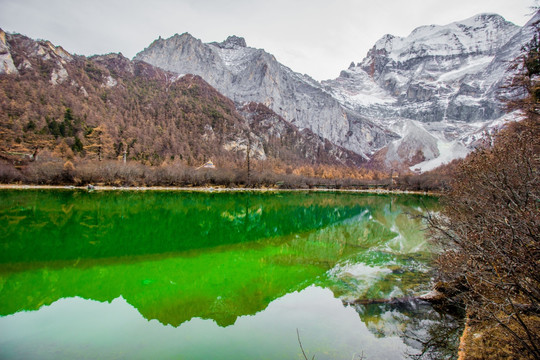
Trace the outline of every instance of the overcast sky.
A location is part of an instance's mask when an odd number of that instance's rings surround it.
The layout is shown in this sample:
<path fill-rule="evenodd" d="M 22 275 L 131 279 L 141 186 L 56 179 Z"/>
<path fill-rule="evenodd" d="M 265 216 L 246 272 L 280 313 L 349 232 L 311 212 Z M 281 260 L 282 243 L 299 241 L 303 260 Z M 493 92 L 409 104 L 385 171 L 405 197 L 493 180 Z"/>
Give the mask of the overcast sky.
<path fill-rule="evenodd" d="M 188 32 L 205 42 L 222 41 L 230 34 L 245 37 L 248 46 L 264 49 L 275 56 L 281 62 L 295 71 L 308 74 L 318 80 L 334 78 L 353 61 L 359 62 L 378 39 L 388 33 L 399 36 L 407 36 L 415 27 L 433 24 L 442 25 L 465 19 L 480 13 L 497 13 L 518 25 L 523 25 L 531 16 L 530 6 L 538 5 L 538 0 L 226 0 L 28 0 L 0 0 L 0 27 L 5 31 L 21 33 L 30 37 L 48 40 L 72 53 L 87 55 L 121 52 L 127 57 L 131 58 L 160 36 L 166 38 L 178 33 Z"/>

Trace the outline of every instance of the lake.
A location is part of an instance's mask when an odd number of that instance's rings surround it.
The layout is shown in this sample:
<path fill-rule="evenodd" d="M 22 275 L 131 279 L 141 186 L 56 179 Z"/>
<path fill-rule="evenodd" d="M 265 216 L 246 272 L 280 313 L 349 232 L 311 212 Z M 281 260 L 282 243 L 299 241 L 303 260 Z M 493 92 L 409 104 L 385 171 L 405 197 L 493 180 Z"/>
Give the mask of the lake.
<path fill-rule="evenodd" d="M 437 198 L 417 195 L 385 195 L 353 193 L 297 192 L 86 191 L 76 190 L 2 190 L 0 199 L 0 359 L 303 359 L 302 347 L 309 359 L 405 359 L 426 350 L 443 328 L 456 330 L 443 335 L 454 346 L 459 335 L 460 321 L 419 301 L 384 302 L 384 299 L 411 297 L 430 290 L 432 250 L 426 240 L 421 215 L 438 207 Z M 451 350 L 432 348 L 425 353 L 433 358 L 452 357 Z"/>

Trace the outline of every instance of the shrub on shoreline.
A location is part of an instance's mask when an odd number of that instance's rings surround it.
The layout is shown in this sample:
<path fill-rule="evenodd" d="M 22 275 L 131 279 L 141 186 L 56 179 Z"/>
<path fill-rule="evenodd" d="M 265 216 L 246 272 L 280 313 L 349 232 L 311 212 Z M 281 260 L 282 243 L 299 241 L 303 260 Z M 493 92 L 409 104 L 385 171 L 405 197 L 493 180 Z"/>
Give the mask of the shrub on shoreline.
<path fill-rule="evenodd" d="M 327 178 L 299 175 L 292 173 L 278 173 L 262 168 L 257 171 L 252 170 L 248 176 L 247 170 L 242 168 L 227 167 L 214 169 L 190 167 L 180 162 L 165 163 L 158 166 L 151 166 L 132 161 L 125 162 L 114 160 L 99 161 L 89 160 L 66 160 L 46 154 L 37 161 L 28 163 L 22 166 L 16 166 L 5 161 L 0 163 L 0 183 L 9 184 L 66 185 L 83 186 L 89 184 L 96 184 L 108 186 L 162 186 L 193 187 L 215 186 L 232 187 L 302 189 L 327 187 L 332 188 L 354 188 L 385 187 L 389 184 L 388 179 L 376 180 L 360 180 L 353 178 Z"/>

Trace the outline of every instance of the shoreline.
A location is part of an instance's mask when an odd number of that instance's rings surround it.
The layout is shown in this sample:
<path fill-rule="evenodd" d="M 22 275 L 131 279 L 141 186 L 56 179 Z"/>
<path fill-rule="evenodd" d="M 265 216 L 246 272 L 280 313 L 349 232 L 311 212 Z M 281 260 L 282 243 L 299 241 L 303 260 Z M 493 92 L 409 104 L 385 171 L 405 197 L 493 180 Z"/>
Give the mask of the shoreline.
<path fill-rule="evenodd" d="M 187 192 L 191 191 L 200 192 L 303 192 L 330 192 L 353 193 L 382 194 L 390 194 L 439 196 L 439 194 L 431 192 L 400 190 L 374 189 L 332 189 L 328 188 L 304 189 L 256 188 L 247 188 L 237 187 L 233 188 L 221 187 L 182 187 L 168 186 L 132 187 L 101 186 L 95 185 L 91 191 L 183 191 Z M 24 184 L 0 184 L 0 190 L 86 190 L 90 190 L 85 186 L 61 185 L 46 185 Z"/>

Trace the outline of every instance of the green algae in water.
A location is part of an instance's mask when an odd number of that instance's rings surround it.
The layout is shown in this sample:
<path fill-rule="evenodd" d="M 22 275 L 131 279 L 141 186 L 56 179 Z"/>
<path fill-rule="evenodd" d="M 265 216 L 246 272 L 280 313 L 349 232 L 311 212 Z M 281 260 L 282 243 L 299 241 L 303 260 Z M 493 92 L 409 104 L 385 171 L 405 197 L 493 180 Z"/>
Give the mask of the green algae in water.
<path fill-rule="evenodd" d="M 1 191 L 0 196 L 0 248 L 0 334 L 0 357 L 79 358 L 179 358 L 192 359 L 215 358 L 300 358 L 295 328 L 301 329 L 303 343 L 319 359 L 350 359 L 355 352 L 378 358 L 399 358 L 415 350 L 415 345 L 404 339 L 405 329 L 418 314 L 385 320 L 395 309 L 370 310 L 343 306 L 341 299 L 376 298 L 411 295 L 427 289 L 430 252 L 421 229 L 421 221 L 411 216 L 421 214 L 425 207 L 436 208 L 437 200 L 431 197 L 289 192 L 276 193 L 122 192 L 42 191 Z"/>

